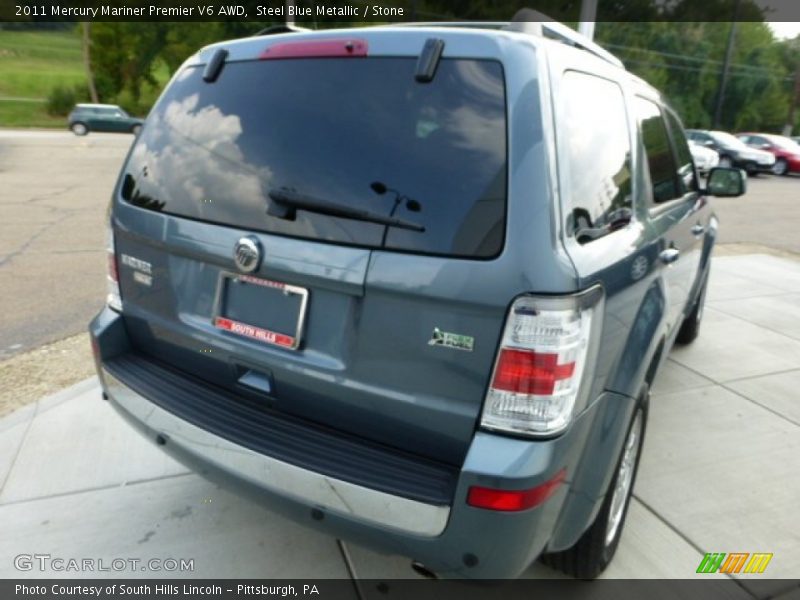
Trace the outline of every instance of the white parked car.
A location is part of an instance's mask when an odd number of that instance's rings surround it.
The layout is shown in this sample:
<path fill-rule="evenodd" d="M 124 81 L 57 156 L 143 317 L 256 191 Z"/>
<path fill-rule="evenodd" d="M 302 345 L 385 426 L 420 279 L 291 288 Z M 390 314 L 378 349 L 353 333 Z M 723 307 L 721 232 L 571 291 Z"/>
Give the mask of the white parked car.
<path fill-rule="evenodd" d="M 714 150 L 691 141 L 690 140 L 689 146 L 693 159 L 697 169 L 701 174 L 705 175 L 713 168 L 719 165 L 719 154 Z"/>

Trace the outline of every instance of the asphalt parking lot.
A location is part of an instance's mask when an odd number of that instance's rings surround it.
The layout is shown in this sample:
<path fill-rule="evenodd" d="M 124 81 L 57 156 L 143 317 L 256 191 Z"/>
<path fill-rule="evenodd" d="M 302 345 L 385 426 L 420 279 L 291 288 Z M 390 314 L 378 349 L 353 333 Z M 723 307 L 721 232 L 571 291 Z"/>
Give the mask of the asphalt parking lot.
<path fill-rule="evenodd" d="M 0 290 L 0 360 L 50 342 L 81 332 L 102 304 L 105 292 L 105 216 L 112 189 L 122 162 L 133 138 L 129 135 L 95 134 L 80 138 L 66 132 L 0 130 Z"/>
<path fill-rule="evenodd" d="M 800 556 L 800 322 L 800 261 L 770 254 L 735 252 L 714 259 L 705 319 L 700 337 L 692 346 L 674 350 L 656 382 L 640 472 L 619 552 L 605 578 L 692 578 L 705 552 L 765 552 L 775 554 L 764 575 L 739 575 L 736 597 L 788 599 L 800 596 L 796 581 Z M 131 430 L 102 399 L 93 377 L 0 418 L 0 577 L 76 577 L 97 575 L 46 571 L 19 572 L 14 566 L 15 555 L 43 553 L 65 558 L 194 559 L 194 572 L 145 572 L 129 569 L 105 575 L 121 577 L 320 578 L 392 579 L 413 576 L 408 559 L 386 556 L 318 534 L 215 487 L 168 458 Z M 109 193 L 132 137 L 0 131 L 0 350 L 0 359 L 84 330 L 104 297 L 104 222 Z M 714 199 L 721 222 L 721 244 L 769 246 L 786 254 L 800 253 L 799 178 L 761 177 L 749 180 L 749 193 L 741 199 Z M 530 577 L 559 577 L 555 572 L 537 563 L 526 574 Z"/>

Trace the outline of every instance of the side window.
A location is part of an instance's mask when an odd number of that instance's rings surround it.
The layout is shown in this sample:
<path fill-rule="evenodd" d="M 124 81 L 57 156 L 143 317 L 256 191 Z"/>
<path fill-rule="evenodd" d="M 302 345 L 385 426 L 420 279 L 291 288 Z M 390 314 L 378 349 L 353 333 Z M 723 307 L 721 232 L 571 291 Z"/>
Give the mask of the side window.
<path fill-rule="evenodd" d="M 681 188 L 680 192 L 684 194 L 698 190 L 698 186 L 695 175 L 693 159 L 681 124 L 677 117 L 668 109 L 666 112 L 674 146 L 677 160 L 677 169 L 678 183 Z"/>
<path fill-rule="evenodd" d="M 682 195 L 678 190 L 676 174 L 677 169 L 672 152 L 665 122 L 658 106 L 654 103 L 637 96 L 635 102 L 636 112 L 649 167 L 654 202 L 661 203 L 674 199 Z"/>
<path fill-rule="evenodd" d="M 567 234 L 574 237 L 582 244 L 590 242 L 628 224 L 632 216 L 632 183 L 630 137 L 623 93 L 618 85 L 605 79 L 574 71 L 565 72 L 562 83 L 563 117 L 560 133 L 564 142 L 567 178 L 570 198 L 567 209 Z"/>

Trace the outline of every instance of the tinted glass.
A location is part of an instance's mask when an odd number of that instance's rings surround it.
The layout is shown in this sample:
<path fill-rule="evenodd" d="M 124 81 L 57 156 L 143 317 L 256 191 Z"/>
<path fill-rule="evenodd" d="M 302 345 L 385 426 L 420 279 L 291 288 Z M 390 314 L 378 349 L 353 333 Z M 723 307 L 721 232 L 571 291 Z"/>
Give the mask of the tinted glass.
<path fill-rule="evenodd" d="M 561 95 L 564 108 L 564 116 L 559 132 L 563 137 L 568 157 L 563 167 L 568 177 L 570 205 L 567 220 L 567 233 L 575 236 L 580 243 L 586 243 L 629 223 L 632 213 L 632 182 L 630 162 L 630 138 L 623 95 L 619 86 L 607 80 L 577 72 L 569 72 L 564 75 Z"/>
<path fill-rule="evenodd" d="M 680 196 L 677 186 L 677 169 L 672 152 L 665 122 L 658 106 L 654 103 L 636 96 L 635 102 L 637 117 L 641 132 L 647 158 L 652 186 L 654 202 L 658 203 L 667 201 Z"/>
<path fill-rule="evenodd" d="M 667 110 L 666 113 L 675 150 L 675 156 L 677 163 L 677 167 L 678 185 L 681 187 L 680 192 L 683 194 L 690 192 L 696 191 L 698 187 L 695 176 L 693 159 L 681 124 L 677 118 L 671 111 Z"/>
<path fill-rule="evenodd" d="M 203 83 L 201 69 L 190 68 L 181 73 L 152 113 L 124 171 L 123 199 L 145 208 L 211 222 L 290 236 L 380 248 L 385 226 L 298 209 L 292 220 L 268 215 L 269 192 L 287 188 L 322 201 L 422 224 L 424 232 L 389 227 L 384 247 L 407 251 L 459 256 L 490 257 L 501 252 L 504 236 L 506 192 L 506 121 L 502 65 L 493 61 L 443 59 L 432 82 L 423 84 L 414 81 L 415 58 L 338 59 L 328 58 L 227 63 L 216 83 Z"/>

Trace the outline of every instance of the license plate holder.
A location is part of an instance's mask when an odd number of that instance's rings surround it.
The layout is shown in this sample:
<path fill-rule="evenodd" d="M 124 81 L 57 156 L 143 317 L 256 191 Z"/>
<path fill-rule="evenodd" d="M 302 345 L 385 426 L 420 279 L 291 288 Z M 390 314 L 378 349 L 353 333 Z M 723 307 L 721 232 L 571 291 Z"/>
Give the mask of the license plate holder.
<path fill-rule="evenodd" d="M 296 350 L 301 346 L 309 294 L 307 289 L 277 281 L 246 275 L 228 272 L 222 272 L 219 279 L 212 317 L 212 324 L 217 328 L 256 341 L 290 350 Z"/>

